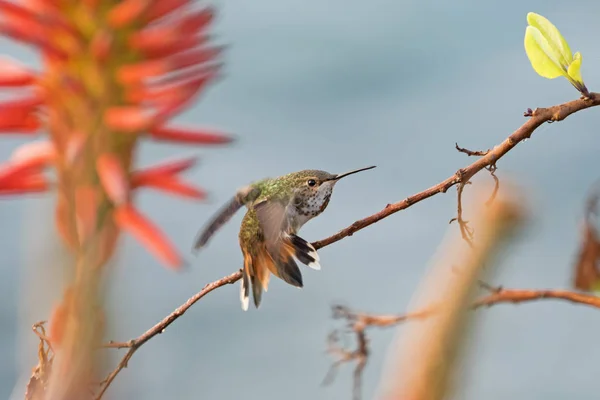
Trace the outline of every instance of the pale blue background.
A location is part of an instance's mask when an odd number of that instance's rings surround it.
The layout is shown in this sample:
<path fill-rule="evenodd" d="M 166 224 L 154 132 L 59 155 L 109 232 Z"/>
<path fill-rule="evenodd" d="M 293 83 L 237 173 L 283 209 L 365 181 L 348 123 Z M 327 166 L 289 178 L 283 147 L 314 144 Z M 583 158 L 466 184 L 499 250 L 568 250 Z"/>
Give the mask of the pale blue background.
<path fill-rule="evenodd" d="M 133 240 L 125 240 L 110 297 L 112 310 L 119 315 L 113 338 L 121 341 L 139 335 L 207 283 L 239 268 L 242 262 L 236 238 L 241 212 L 196 259 L 188 253 L 197 230 L 236 189 L 252 180 L 307 168 L 337 172 L 373 164 L 379 167 L 338 184 L 327 212 L 306 226 L 301 235 L 309 240 L 320 239 L 357 220 L 436 183 L 472 161 L 454 150 L 454 142 L 472 148 L 492 148 L 525 121 L 521 114 L 527 107 L 548 106 L 576 98 L 578 93 L 563 79 L 550 81 L 535 75 L 522 48 L 527 11 L 537 11 L 558 25 L 575 50 L 583 51 L 583 75 L 590 90 L 600 90 L 599 1 L 515 1 L 289 0 L 221 1 L 216 32 L 220 41 L 231 45 L 226 56 L 226 79 L 208 91 L 198 104 L 179 119 L 183 122 L 220 127 L 239 136 L 237 144 L 221 149 L 145 145 L 139 160 L 144 165 L 176 155 L 201 154 L 202 164 L 188 176 L 211 192 L 211 204 L 197 204 L 150 192 L 140 196 L 141 207 L 164 229 L 193 264 L 189 272 L 178 274 L 165 270 Z M 350 367 L 343 368 L 332 387 L 319 387 L 331 360 L 324 354 L 326 333 L 340 325 L 330 319 L 330 305 L 337 301 L 368 311 L 403 312 L 430 257 L 444 236 L 456 205 L 454 189 L 391 217 L 321 252 L 321 272 L 304 269 L 305 288 L 300 292 L 274 280 L 260 310 L 240 311 L 237 285 L 219 289 L 138 352 L 112 388 L 113 398 L 178 399 L 307 399 L 350 399 Z M 518 307 L 505 305 L 478 312 L 480 324 L 473 343 L 477 353 L 470 361 L 460 399 L 597 399 L 600 311 L 546 300 Z M 517 176 L 534 206 L 533 224 L 520 245 L 510 250 L 496 283 L 519 288 L 569 287 L 585 194 L 598 175 L 600 111 L 595 109 L 580 113 L 559 124 L 545 126 L 498 164 L 498 176 Z M 55 240 L 49 232 L 53 211 L 49 201 L 2 200 L 0 238 L 0 398 L 8 398 L 16 382 L 20 392 L 19 371 L 29 372 L 36 347 L 28 326 L 46 316 L 54 296 L 43 291 L 55 273 L 47 265 Z M 372 356 L 365 372 L 365 399 L 373 395 L 393 331 L 372 331 Z M 32 51 L 1 40 L 2 53 L 35 63 Z M 9 138 L 0 141 L 0 155 L 5 159 L 21 140 Z M 492 180 L 483 174 L 474 184 L 488 184 Z M 25 249 L 36 254 L 26 258 Z"/>

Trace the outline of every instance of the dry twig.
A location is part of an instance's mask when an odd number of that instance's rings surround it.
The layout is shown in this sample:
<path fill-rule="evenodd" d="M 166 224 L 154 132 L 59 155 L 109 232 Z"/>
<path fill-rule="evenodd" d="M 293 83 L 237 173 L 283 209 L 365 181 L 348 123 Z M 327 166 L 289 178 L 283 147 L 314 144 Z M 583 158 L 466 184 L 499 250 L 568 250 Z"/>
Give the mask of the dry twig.
<path fill-rule="evenodd" d="M 459 170 L 454 174 L 443 181 L 425 190 L 396 203 L 389 204 L 379 212 L 357 221 L 349 226 L 326 238 L 312 243 L 315 248 L 319 249 L 341 240 L 395 213 L 440 193 L 444 193 L 450 188 L 455 185 L 468 182 L 472 177 L 483 169 L 495 168 L 496 162 L 523 140 L 528 139 L 537 128 L 547 122 L 561 121 L 576 112 L 600 105 L 600 93 L 590 93 L 589 98 L 582 98 L 547 108 L 528 109 L 524 116 L 529 117 L 528 121 L 515 131 L 506 139 L 472 164 Z M 241 278 L 241 272 L 239 271 L 207 285 L 199 292 L 153 327 L 137 338 L 130 341 L 121 343 L 111 342 L 108 347 L 129 349 L 118 365 L 103 382 L 100 392 L 96 399 L 100 399 L 117 375 L 127 364 L 137 349 L 153 337 L 160 333 L 178 318 L 197 301 L 205 295 L 219 287 L 236 282 Z"/>
<path fill-rule="evenodd" d="M 35 400 L 44 398 L 47 388 L 53 360 L 51 344 L 47 337 L 44 325 L 46 321 L 41 321 L 36 323 L 32 326 L 32 330 L 40 340 L 38 347 L 38 364 L 33 370 L 32 374 L 26 388 L 25 396 L 25 400 Z"/>
<path fill-rule="evenodd" d="M 338 369 L 344 363 L 356 362 L 356 366 L 354 371 L 353 400 L 360 400 L 362 374 L 369 356 L 368 340 L 365 332 L 367 328 L 375 326 L 382 328 L 395 326 L 408 320 L 414 320 L 426 317 L 430 314 L 425 311 L 403 315 L 379 315 L 375 316 L 370 314 L 355 312 L 346 307 L 339 305 L 334 305 L 332 308 L 334 319 L 346 319 L 348 330 L 354 333 L 357 344 L 355 350 L 349 350 L 344 346 L 339 344 L 342 337 L 340 337 L 340 331 L 334 331 L 328 336 L 327 347 L 327 352 L 337 359 L 331 366 L 323 381 L 323 385 L 328 385 L 333 382 Z"/>

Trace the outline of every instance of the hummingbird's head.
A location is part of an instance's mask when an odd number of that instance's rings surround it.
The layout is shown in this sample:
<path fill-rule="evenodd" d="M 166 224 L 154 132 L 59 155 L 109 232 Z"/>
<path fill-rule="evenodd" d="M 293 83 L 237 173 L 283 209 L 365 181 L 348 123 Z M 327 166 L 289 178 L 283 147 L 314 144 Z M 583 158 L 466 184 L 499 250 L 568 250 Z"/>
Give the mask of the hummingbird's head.
<path fill-rule="evenodd" d="M 317 170 L 307 170 L 301 171 L 295 174 L 294 178 L 295 188 L 302 194 L 297 198 L 305 203 L 301 208 L 307 208 L 307 212 L 313 213 L 314 212 L 318 213 L 323 211 L 327 205 L 335 184 L 342 178 L 352 174 L 374 168 L 375 166 L 350 171 L 342 174 L 332 174 L 325 171 Z"/>

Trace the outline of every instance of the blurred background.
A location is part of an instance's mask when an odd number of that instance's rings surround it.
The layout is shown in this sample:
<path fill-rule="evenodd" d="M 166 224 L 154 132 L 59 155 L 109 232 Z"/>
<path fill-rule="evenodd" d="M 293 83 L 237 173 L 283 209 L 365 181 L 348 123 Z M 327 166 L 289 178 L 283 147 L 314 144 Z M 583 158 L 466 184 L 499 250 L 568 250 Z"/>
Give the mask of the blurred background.
<path fill-rule="evenodd" d="M 303 228 L 302 236 L 310 241 L 321 239 L 362 218 L 442 180 L 474 160 L 454 150 L 454 143 L 473 149 L 492 148 L 524 122 L 524 109 L 554 105 L 579 97 L 565 79 L 545 80 L 533 72 L 522 45 L 528 11 L 535 11 L 555 23 L 575 51 L 583 52 L 582 74 L 590 91 L 600 87 L 599 2 L 593 0 L 481 1 L 331 0 L 258 0 L 251 2 L 221 0 L 215 34 L 219 42 L 230 45 L 225 56 L 225 79 L 207 91 L 195 106 L 177 119 L 183 124 L 215 126 L 238 136 L 236 144 L 213 150 L 143 143 L 137 162 L 141 167 L 177 155 L 200 154 L 202 162 L 188 177 L 210 191 L 210 202 L 194 203 L 147 191 L 138 198 L 140 206 L 169 236 L 190 261 L 190 269 L 178 274 L 164 268 L 135 241 L 125 238 L 115 263 L 109 295 L 113 340 L 126 340 L 138 336 L 211 281 L 237 270 L 243 264 L 237 237 L 242 211 L 195 258 L 189 250 L 199 228 L 238 188 L 254 180 L 304 169 L 323 169 L 333 173 L 375 164 L 378 168 L 339 183 L 326 212 Z M 303 267 L 305 289 L 298 291 L 274 279 L 259 310 L 241 311 L 237 284 L 219 289 L 202 300 L 165 332 L 145 345 L 116 380 L 107 396 L 114 398 L 234 399 L 243 396 L 265 399 L 346 399 L 351 397 L 351 366 L 343 367 L 331 387 L 319 386 L 332 361 L 325 353 L 326 335 L 340 324 L 331 320 L 330 306 L 338 302 L 361 310 L 388 313 L 404 311 L 432 255 L 449 228 L 448 221 L 457 212 L 454 188 L 319 251 L 323 268 L 319 273 Z M 512 396 L 531 399 L 598 398 L 597 377 L 599 310 L 552 301 L 541 301 L 520 306 L 504 305 L 478 311 L 472 353 L 462 373 L 464 382 L 456 398 L 499 400 Z M 520 242 L 505 255 L 495 284 L 511 288 L 569 288 L 585 198 L 592 183 L 600 176 L 597 169 L 600 114 L 596 108 L 576 114 L 563 122 L 545 126 L 499 162 L 497 176 L 516 178 L 533 206 L 532 221 Z M 53 301 L 61 294 L 52 287 L 57 269 L 45 266 L 58 252 L 58 240 L 54 235 L 52 195 L 23 199 L 3 199 L 0 209 L 0 398 L 19 398 L 36 358 L 37 341 L 30 328 L 35 321 L 46 319 Z M 373 396 L 393 330 L 371 331 L 372 354 L 364 374 L 364 399 Z M 38 60 L 30 50 L 0 38 L 1 52 L 37 66 Z M 9 138 L 0 141 L 0 158 L 5 159 L 21 140 Z M 475 185 L 493 185 L 488 173 L 475 177 Z M 115 362 L 119 351 L 110 350 Z"/>

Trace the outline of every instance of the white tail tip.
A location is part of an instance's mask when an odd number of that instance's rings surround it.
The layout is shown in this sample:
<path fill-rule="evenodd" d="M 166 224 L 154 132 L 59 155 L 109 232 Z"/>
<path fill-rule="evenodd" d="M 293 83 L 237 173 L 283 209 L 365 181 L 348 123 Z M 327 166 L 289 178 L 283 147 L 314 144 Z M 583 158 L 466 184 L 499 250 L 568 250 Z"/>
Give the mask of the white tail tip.
<path fill-rule="evenodd" d="M 309 263 L 308 266 L 308 267 L 313 269 L 316 270 L 320 270 L 321 268 L 320 263 L 319 265 L 318 259 L 317 261 Z"/>
<path fill-rule="evenodd" d="M 244 311 L 247 311 L 249 306 L 249 297 L 247 296 L 245 296 L 245 288 L 244 281 L 242 278 L 240 286 L 240 296 L 241 306 Z"/>

